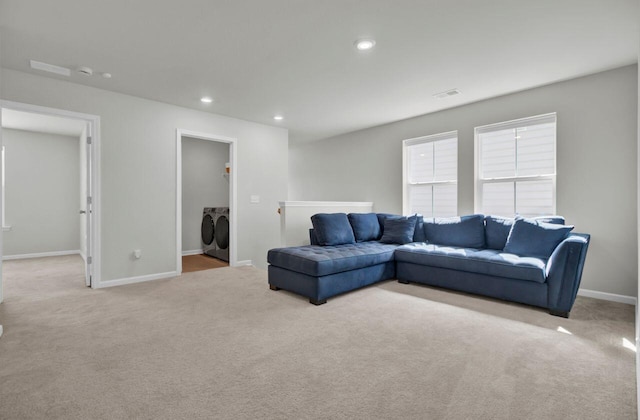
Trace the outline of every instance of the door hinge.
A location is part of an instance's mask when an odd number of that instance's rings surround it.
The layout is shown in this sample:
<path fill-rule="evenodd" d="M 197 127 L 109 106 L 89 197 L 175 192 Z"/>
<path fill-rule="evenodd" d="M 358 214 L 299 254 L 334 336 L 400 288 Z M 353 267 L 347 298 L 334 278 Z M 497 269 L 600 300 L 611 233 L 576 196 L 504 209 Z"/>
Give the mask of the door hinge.
<path fill-rule="evenodd" d="M 92 138 L 93 137 L 89 136 L 87 138 L 87 144 L 90 145 L 92 144 Z"/>
<path fill-rule="evenodd" d="M 87 204 L 92 204 L 92 198 L 93 197 L 89 196 L 87 198 Z"/>
<path fill-rule="evenodd" d="M 87 258 L 87 264 L 92 264 L 92 258 L 93 257 L 89 256 Z"/>

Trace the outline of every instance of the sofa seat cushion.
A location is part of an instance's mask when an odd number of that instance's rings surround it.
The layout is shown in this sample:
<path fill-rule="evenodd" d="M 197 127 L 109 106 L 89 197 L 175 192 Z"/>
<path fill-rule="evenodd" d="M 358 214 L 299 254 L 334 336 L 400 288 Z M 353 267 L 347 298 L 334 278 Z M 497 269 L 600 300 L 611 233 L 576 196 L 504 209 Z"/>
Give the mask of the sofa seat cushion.
<path fill-rule="evenodd" d="M 487 249 L 461 248 L 419 243 L 414 243 L 400 246 L 395 253 L 396 261 L 450 269 L 487 275 L 542 283 L 546 282 L 545 271 L 546 260 L 530 257 L 521 257 L 514 254 L 510 254 L 495 250 Z"/>
<path fill-rule="evenodd" d="M 357 269 L 394 261 L 394 252 L 398 246 L 394 244 L 385 244 L 375 241 L 347 244 L 331 246 L 319 246 L 315 245 L 272 249 L 268 253 L 268 262 L 272 265 L 312 276 L 323 276 Z"/>

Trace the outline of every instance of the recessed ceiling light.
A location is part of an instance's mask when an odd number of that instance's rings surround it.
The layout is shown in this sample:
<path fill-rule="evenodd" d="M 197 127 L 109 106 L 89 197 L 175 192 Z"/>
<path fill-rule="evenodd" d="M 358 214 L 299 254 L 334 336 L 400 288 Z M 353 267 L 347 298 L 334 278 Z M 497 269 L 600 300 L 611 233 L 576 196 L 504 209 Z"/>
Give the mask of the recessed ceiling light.
<path fill-rule="evenodd" d="M 203 97 L 200 99 L 202 103 L 206 103 L 208 104 L 213 102 L 213 99 L 210 97 Z"/>
<path fill-rule="evenodd" d="M 376 44 L 375 40 L 371 39 L 360 39 L 356 41 L 355 40 L 354 46 L 355 44 L 356 49 L 360 51 L 364 51 L 372 49 L 375 45 Z"/>
<path fill-rule="evenodd" d="M 275 120 L 279 121 L 283 120 L 283 116 L 281 115 L 276 115 L 272 118 Z"/>

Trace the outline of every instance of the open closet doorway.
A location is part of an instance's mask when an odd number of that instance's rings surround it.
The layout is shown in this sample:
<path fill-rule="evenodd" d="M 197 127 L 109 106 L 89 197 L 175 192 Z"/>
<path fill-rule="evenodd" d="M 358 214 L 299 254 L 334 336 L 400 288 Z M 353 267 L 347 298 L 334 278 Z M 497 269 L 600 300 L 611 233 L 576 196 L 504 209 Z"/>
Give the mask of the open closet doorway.
<path fill-rule="evenodd" d="M 2 258 L 4 262 L 0 279 L 4 297 L 28 298 L 49 295 L 63 288 L 99 287 L 98 207 L 97 150 L 99 139 L 99 117 L 62 110 L 6 101 L 1 101 L 2 119 Z"/>
<path fill-rule="evenodd" d="M 236 265 L 237 236 L 236 211 L 236 148 L 236 140 L 227 137 L 178 129 L 176 139 L 177 168 L 176 227 L 177 273 Z"/>

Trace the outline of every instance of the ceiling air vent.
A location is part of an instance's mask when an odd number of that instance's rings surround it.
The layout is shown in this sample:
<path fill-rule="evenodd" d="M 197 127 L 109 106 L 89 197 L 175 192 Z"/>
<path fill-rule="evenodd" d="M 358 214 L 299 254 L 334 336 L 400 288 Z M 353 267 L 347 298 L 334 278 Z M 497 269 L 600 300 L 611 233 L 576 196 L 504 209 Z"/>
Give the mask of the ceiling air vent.
<path fill-rule="evenodd" d="M 65 76 L 70 76 L 70 69 L 46 63 L 33 60 L 30 60 L 30 67 L 33 69 L 39 70 Z"/>
<path fill-rule="evenodd" d="M 435 94 L 432 96 L 438 99 L 441 99 L 449 97 L 454 96 L 461 94 L 461 92 L 457 89 L 452 89 L 439 93 Z"/>

